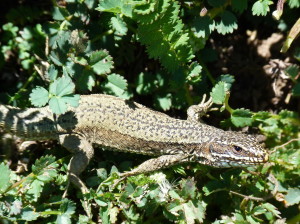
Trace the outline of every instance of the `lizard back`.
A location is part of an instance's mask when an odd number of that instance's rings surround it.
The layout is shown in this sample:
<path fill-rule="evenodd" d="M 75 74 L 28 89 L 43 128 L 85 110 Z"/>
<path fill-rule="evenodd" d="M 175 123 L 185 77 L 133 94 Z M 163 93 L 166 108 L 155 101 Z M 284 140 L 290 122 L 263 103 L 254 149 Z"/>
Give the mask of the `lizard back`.
<path fill-rule="evenodd" d="M 91 142 L 105 146 L 137 153 L 148 154 L 152 155 L 156 154 L 175 153 L 184 152 L 194 144 L 196 146 L 205 142 L 212 141 L 214 136 L 224 133 L 224 131 L 204 124 L 189 122 L 190 121 L 172 118 L 167 115 L 150 109 L 140 104 L 130 101 L 123 100 L 116 97 L 104 95 L 91 95 L 87 96 L 81 96 L 80 106 L 73 111 L 79 123 L 73 131 L 81 133 Z"/>

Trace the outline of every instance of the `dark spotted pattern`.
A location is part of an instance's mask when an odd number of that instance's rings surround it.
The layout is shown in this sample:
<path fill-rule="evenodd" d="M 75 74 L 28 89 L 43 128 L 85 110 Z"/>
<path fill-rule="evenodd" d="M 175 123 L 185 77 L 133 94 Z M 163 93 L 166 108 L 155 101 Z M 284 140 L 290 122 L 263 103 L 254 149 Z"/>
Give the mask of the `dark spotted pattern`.
<path fill-rule="evenodd" d="M 154 111 L 134 102 L 123 100 L 112 96 L 102 95 L 97 95 L 81 96 L 80 105 L 76 108 L 70 108 L 70 111 L 55 118 L 48 108 L 32 108 L 24 110 L 12 107 L 0 105 L 0 128 L 24 138 L 32 140 L 46 139 L 58 139 L 59 134 L 72 133 L 78 133 L 91 143 L 98 145 L 110 150 L 117 150 L 152 155 L 179 154 L 189 154 L 191 160 L 214 166 L 239 166 L 242 164 L 255 164 L 263 162 L 267 159 L 266 153 L 254 137 L 236 132 L 225 131 L 204 124 L 191 122 L 186 120 L 174 119 L 162 113 Z"/>

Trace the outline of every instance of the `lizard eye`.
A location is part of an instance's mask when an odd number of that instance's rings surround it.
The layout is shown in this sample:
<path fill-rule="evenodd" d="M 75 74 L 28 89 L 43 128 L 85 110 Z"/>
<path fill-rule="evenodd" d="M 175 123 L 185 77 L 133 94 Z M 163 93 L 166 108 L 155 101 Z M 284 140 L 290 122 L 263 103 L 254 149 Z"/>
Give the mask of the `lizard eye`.
<path fill-rule="evenodd" d="M 242 151 L 242 148 L 238 146 L 234 146 L 236 145 L 232 146 L 234 147 L 235 151 L 240 152 Z"/>

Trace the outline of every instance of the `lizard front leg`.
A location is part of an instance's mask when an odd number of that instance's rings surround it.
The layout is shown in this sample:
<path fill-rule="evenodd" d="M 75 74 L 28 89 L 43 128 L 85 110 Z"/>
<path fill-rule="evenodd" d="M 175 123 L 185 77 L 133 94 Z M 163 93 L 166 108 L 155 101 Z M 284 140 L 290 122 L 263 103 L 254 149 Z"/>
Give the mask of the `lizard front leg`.
<path fill-rule="evenodd" d="M 79 177 L 80 173 L 84 171 L 85 167 L 86 168 L 94 154 L 94 150 L 91 144 L 85 139 L 81 136 L 77 134 L 63 134 L 59 136 L 59 143 L 69 151 L 74 154 L 70 161 L 69 165 L 68 166 L 68 175 L 69 181 L 71 181 L 75 186 L 79 187 L 81 191 L 83 194 L 88 193 L 88 190 L 84 183 L 83 183 Z M 65 190 L 64 197 L 66 193 L 66 191 Z"/>
<path fill-rule="evenodd" d="M 120 174 L 121 178 L 116 181 L 113 186 L 113 188 L 121 181 L 125 179 L 130 176 L 138 175 L 139 174 L 151 172 L 165 168 L 182 163 L 187 162 L 189 158 L 189 155 L 185 154 L 176 154 L 174 155 L 163 155 L 159 157 L 151 159 L 148 160 L 144 162 L 137 167 L 130 171 Z"/>
<path fill-rule="evenodd" d="M 204 95 L 201 102 L 197 105 L 193 105 L 188 108 L 187 113 L 187 120 L 195 122 L 201 122 L 201 117 L 207 113 L 209 111 L 215 110 L 215 108 L 211 108 L 212 104 L 213 104 L 212 97 L 210 97 L 206 102 L 206 94 L 204 94 Z"/>

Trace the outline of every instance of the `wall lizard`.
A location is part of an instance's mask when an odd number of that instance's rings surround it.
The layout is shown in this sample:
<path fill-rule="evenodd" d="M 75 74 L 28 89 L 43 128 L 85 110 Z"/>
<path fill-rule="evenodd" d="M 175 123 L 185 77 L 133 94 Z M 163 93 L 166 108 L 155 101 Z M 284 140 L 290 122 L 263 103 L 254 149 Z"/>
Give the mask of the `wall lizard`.
<path fill-rule="evenodd" d="M 48 107 L 38 108 L 20 109 L 12 106 L 0 105 L 0 128 L 24 139 L 31 140 L 56 140 L 64 147 L 74 154 L 69 164 L 69 180 L 79 187 L 83 193 L 89 192 L 78 176 L 86 168 L 94 153 L 93 146 L 99 146 L 106 149 L 150 155 L 156 157 L 148 160 L 132 170 L 121 174 L 121 178 L 142 173 L 150 172 L 177 164 L 188 162 L 196 162 L 215 167 L 240 167 L 265 163 L 268 159 L 268 154 L 253 136 L 237 132 L 222 130 L 199 122 L 199 117 L 203 111 L 208 110 L 212 103 L 211 101 L 192 106 L 188 109 L 188 120 L 176 119 L 162 113 L 150 109 L 137 103 L 112 96 L 98 94 L 96 95 L 82 95 L 78 108 L 70 108 L 67 113 L 55 117 Z"/>

